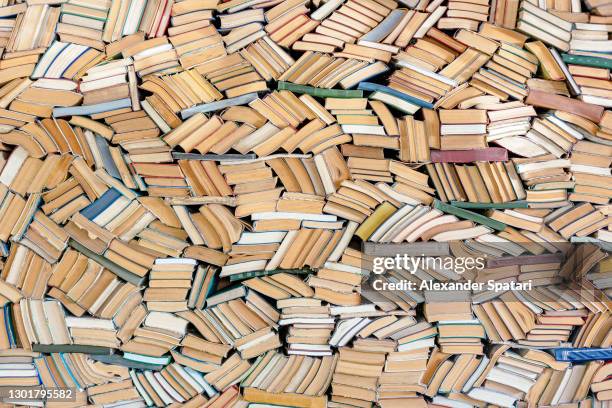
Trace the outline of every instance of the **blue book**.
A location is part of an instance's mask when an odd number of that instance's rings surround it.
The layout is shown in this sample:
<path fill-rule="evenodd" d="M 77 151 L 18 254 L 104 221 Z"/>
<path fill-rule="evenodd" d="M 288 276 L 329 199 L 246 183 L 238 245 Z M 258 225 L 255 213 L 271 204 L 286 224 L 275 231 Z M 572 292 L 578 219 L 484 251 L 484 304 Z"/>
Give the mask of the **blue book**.
<path fill-rule="evenodd" d="M 101 156 L 103 168 L 107 171 L 109 175 L 119 180 L 122 180 L 120 173 L 113 159 L 112 158 L 109 146 L 107 140 L 103 137 L 99 135 L 95 135 L 95 141 Z"/>
<path fill-rule="evenodd" d="M 83 209 L 80 213 L 85 217 L 90 220 L 92 220 L 96 217 L 112 204 L 115 200 L 121 196 L 121 193 L 117 190 L 113 188 L 110 188 L 98 199 Z"/>
<path fill-rule="evenodd" d="M 553 350 L 556 361 L 575 362 L 579 362 L 599 360 L 612 360 L 612 348 L 557 348 Z"/>
<path fill-rule="evenodd" d="M 12 348 L 16 348 L 17 345 L 13 328 L 12 319 L 11 303 L 7 303 L 3 308 L 5 324 L 10 346 Z"/>
<path fill-rule="evenodd" d="M 85 116 L 119 109 L 131 107 L 131 98 L 123 98 L 125 99 L 120 99 L 97 104 L 66 107 L 53 108 L 53 117 L 78 116 Z"/>
<path fill-rule="evenodd" d="M 430 103 L 411 96 L 393 89 L 386 86 L 374 83 L 368 82 L 360 82 L 357 89 L 374 92 L 379 92 L 386 93 L 418 106 L 428 109 L 433 109 L 434 105 Z"/>

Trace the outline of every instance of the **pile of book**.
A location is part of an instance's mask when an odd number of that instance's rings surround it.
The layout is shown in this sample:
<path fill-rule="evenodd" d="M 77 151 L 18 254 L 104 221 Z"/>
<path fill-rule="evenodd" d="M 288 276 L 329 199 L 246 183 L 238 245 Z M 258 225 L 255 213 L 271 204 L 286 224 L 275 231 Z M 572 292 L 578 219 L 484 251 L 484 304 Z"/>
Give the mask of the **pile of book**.
<path fill-rule="evenodd" d="M 612 261 L 612 112 L 612 39 L 612 6 L 598 0 L 227 0 L 0 0 L 0 385 L 74 388 L 73 401 L 33 401 L 34 406 L 266 408 L 527 407 L 601 408 L 612 406 Z"/>

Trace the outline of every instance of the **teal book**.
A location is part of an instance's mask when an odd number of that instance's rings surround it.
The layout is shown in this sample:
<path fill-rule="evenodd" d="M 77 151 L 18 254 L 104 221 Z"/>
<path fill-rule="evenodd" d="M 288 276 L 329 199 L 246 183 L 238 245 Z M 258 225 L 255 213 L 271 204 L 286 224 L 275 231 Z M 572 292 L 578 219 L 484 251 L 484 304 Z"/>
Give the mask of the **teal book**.
<path fill-rule="evenodd" d="M 240 281 L 256 277 L 266 276 L 273 275 L 280 273 L 284 273 L 300 275 L 304 275 L 313 273 L 314 271 L 307 269 L 279 269 L 269 270 L 251 271 L 238 274 L 230 275 L 230 282 Z"/>
<path fill-rule="evenodd" d="M 374 92 L 380 92 L 388 94 L 401 99 L 412 104 L 428 109 L 433 109 L 434 105 L 433 104 L 414 97 L 410 95 L 403 93 L 389 87 L 375 83 L 367 82 L 360 82 L 358 86 L 358 90 L 364 90 Z"/>
<path fill-rule="evenodd" d="M 277 90 L 287 90 L 295 93 L 306 94 L 317 97 L 324 98 L 363 98 L 363 90 L 349 90 L 337 89 L 319 88 L 303 85 L 296 84 L 289 82 L 279 81 L 277 85 Z"/>
<path fill-rule="evenodd" d="M 612 69 L 612 59 L 605 58 L 599 57 L 578 55 L 566 54 L 562 54 L 562 58 L 565 64 L 586 66 L 599 68 Z"/>
<path fill-rule="evenodd" d="M 127 359 L 118 354 L 102 355 L 91 354 L 90 357 L 91 359 L 107 364 L 111 364 L 134 369 L 159 371 L 165 367 L 165 365 L 159 364 L 153 364 Z"/>
<path fill-rule="evenodd" d="M 478 213 L 446 203 L 444 203 L 436 199 L 434 203 L 433 207 L 445 213 L 454 215 L 460 218 L 473 221 L 479 224 L 484 225 L 491 228 L 499 231 L 503 231 L 506 227 L 504 223 L 497 221 Z"/>
<path fill-rule="evenodd" d="M 109 355 L 113 352 L 111 348 L 102 346 L 86 345 L 70 344 L 54 345 L 32 344 L 32 350 L 36 352 L 45 353 L 79 353 L 100 355 L 101 354 Z"/>
<path fill-rule="evenodd" d="M 502 203 L 489 203 L 469 202 L 451 201 L 450 204 L 456 207 L 467 209 L 505 209 L 524 208 L 528 208 L 528 202 L 524 200 L 515 201 Z"/>

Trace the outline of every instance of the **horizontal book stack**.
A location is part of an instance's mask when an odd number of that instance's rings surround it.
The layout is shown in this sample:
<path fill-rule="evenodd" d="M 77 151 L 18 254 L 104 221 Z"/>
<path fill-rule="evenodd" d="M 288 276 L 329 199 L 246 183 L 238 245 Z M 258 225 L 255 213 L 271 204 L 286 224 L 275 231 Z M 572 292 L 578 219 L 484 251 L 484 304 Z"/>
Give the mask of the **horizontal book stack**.
<path fill-rule="evenodd" d="M 331 333 L 334 327 L 335 320 L 331 315 L 329 306 L 322 306 L 322 302 L 316 299 L 308 298 L 295 298 L 293 299 L 281 299 L 277 301 L 277 306 L 281 311 L 281 320 L 279 320 L 279 325 L 288 327 L 288 336 L 287 338 L 289 354 L 313 356 L 320 355 L 328 355 L 330 351 L 328 345 Z"/>
<path fill-rule="evenodd" d="M 481 339 L 485 338 L 485 331 L 479 320 L 460 321 L 448 320 L 439 321 L 437 325 L 439 337 L 440 351 L 449 354 L 473 354 L 477 355 L 482 354 L 483 350 Z"/>
<path fill-rule="evenodd" d="M 147 302 L 147 309 L 157 311 L 175 312 L 187 309 L 187 304 L 186 297 L 192 282 L 195 260 L 184 258 L 178 259 L 166 258 L 164 259 L 157 259 L 152 267 L 150 274 L 150 282 L 149 286 L 144 293 L 143 300 Z"/>
<path fill-rule="evenodd" d="M 606 152 L 606 146 L 582 140 L 576 144 L 570 158 L 572 172 L 575 183 L 574 189 L 569 199 L 573 201 L 588 202 L 595 204 L 601 204 L 606 200 L 609 195 L 607 188 L 601 183 L 610 178 L 609 167 L 607 163 L 609 156 Z"/>
<path fill-rule="evenodd" d="M 91 46 L 97 49 L 104 49 L 103 37 L 105 25 L 109 12 L 110 2 L 91 2 L 84 5 L 73 1 L 64 3 L 61 7 L 60 24 L 57 28 L 60 38 L 67 41 Z"/>
<path fill-rule="evenodd" d="M 355 405 L 359 406 L 360 404 L 376 402 L 377 398 L 376 385 L 382 374 L 385 362 L 385 352 L 357 350 L 348 347 L 344 347 L 339 349 L 339 356 L 336 363 L 331 385 L 332 389 L 332 396 L 331 398 L 333 402 Z"/>
<path fill-rule="evenodd" d="M 441 150 L 448 150 L 477 149 L 487 147 L 485 138 L 486 132 L 486 124 L 487 120 L 486 111 L 482 110 L 474 110 L 468 109 L 466 110 L 440 110 L 440 120 L 441 126 L 440 130 L 441 140 Z"/>
<path fill-rule="evenodd" d="M 449 1 L 447 10 L 444 18 L 439 21 L 439 27 L 447 29 L 460 29 L 458 28 L 469 29 L 475 31 L 479 23 L 484 21 L 488 21 L 489 15 L 489 2 L 480 0 L 479 1 L 461 2 Z"/>

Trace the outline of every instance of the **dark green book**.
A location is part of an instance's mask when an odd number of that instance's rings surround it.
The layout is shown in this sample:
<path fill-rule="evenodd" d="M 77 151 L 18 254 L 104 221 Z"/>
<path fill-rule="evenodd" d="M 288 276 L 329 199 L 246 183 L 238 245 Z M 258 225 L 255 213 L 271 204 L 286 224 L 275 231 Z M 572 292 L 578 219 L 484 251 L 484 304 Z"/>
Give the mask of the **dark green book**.
<path fill-rule="evenodd" d="M 348 90 L 338 89 L 318 88 L 304 85 L 300 85 L 289 82 L 279 81 L 277 85 L 277 90 L 287 90 L 295 93 L 306 94 L 322 98 L 363 98 L 363 90 Z"/>
<path fill-rule="evenodd" d="M 141 286 L 145 278 L 137 275 L 118 265 L 106 258 L 94 252 L 71 238 L 67 244 L 87 257 L 95 261 L 121 278 L 137 286 Z"/>
<path fill-rule="evenodd" d="M 202 154 L 193 153 L 172 152 L 172 158 L 179 160 L 189 160 L 212 161 L 229 161 L 252 160 L 257 157 L 256 154 Z"/>
<path fill-rule="evenodd" d="M 127 359 L 120 355 L 116 354 L 105 355 L 99 354 L 93 354 L 89 356 L 94 360 L 109 364 L 117 365 L 125 367 L 134 369 L 147 370 L 159 371 L 166 366 L 162 364 L 151 364 L 143 362 L 135 361 Z"/>
<path fill-rule="evenodd" d="M 256 271 L 251 271 L 233 275 L 229 277 L 231 282 L 239 281 L 256 277 L 267 276 L 276 274 L 280 273 L 297 274 L 306 274 L 315 273 L 310 269 L 307 268 L 303 269 L 276 269 L 268 271 L 264 270 Z"/>
<path fill-rule="evenodd" d="M 84 345 L 72 344 L 54 345 L 32 344 L 32 350 L 36 352 L 45 353 L 80 353 L 96 355 L 108 355 L 112 354 L 113 349 L 104 346 Z"/>
<path fill-rule="evenodd" d="M 567 54 L 562 54 L 562 59 L 566 64 L 586 66 L 600 68 L 612 69 L 612 60 L 607 58 L 598 57 L 590 56 L 577 55 Z"/>
<path fill-rule="evenodd" d="M 436 199 L 433 206 L 435 208 L 446 213 L 451 214 L 464 219 L 473 221 L 499 231 L 503 231 L 506 227 L 504 223 L 491 219 L 481 214 L 476 213 L 450 204 L 444 203 Z"/>
<path fill-rule="evenodd" d="M 461 208 L 470 209 L 503 209 L 524 208 L 528 208 L 528 201 L 520 200 L 516 201 L 501 203 L 481 203 L 469 202 L 451 201 L 451 205 Z"/>

